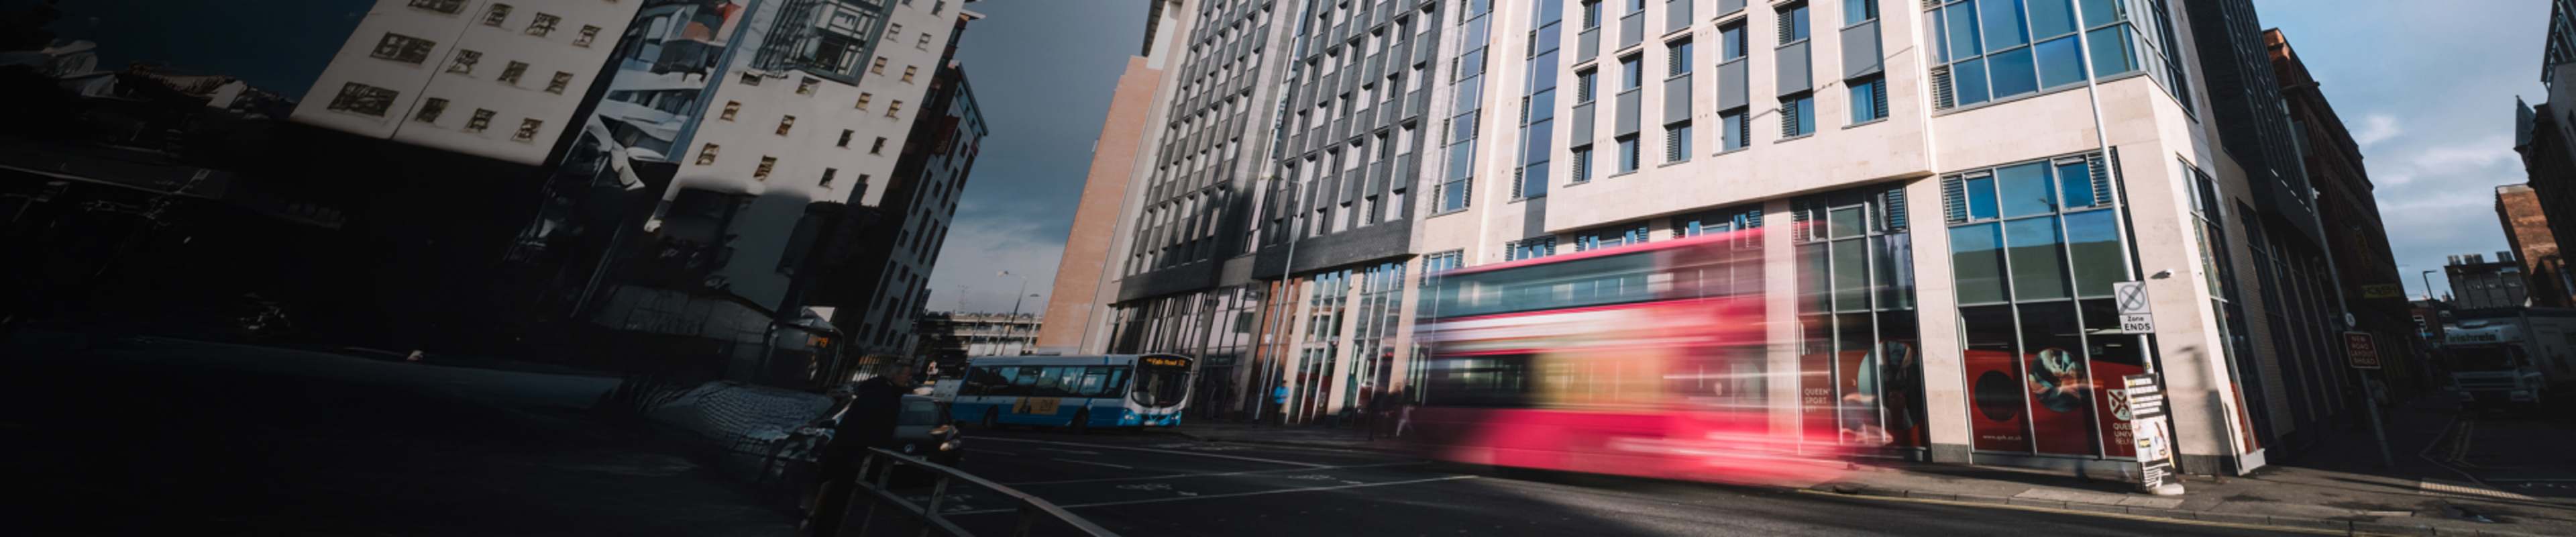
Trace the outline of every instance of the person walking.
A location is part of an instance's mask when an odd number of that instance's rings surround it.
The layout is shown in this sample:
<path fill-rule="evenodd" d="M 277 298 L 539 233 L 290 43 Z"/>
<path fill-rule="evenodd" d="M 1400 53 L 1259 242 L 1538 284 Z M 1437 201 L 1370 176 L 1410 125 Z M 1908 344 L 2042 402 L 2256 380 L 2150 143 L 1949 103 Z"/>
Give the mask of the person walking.
<path fill-rule="evenodd" d="M 1273 404 L 1277 411 L 1281 425 L 1287 424 L 1289 412 L 1288 405 L 1290 390 L 1286 383 L 1282 382 L 1276 386 L 1272 392 Z"/>
<path fill-rule="evenodd" d="M 807 534 L 819 537 L 830 537 L 838 531 L 854 489 L 864 477 L 858 473 L 870 447 L 888 447 L 892 442 L 903 395 L 911 390 L 911 372 L 907 369 L 899 369 L 890 374 L 873 377 L 858 384 L 842 414 L 831 443 L 827 445 L 820 462 L 820 485 L 815 509 L 808 515 Z"/>

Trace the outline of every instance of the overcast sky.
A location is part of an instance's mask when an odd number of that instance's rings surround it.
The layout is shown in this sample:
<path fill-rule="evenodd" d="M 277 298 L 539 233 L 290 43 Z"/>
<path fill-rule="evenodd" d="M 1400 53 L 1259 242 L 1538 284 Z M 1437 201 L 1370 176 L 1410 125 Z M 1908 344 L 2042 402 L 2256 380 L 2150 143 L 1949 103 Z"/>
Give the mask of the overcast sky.
<path fill-rule="evenodd" d="M 2255 0 L 2264 25 L 2284 29 L 2361 145 L 2408 291 L 2422 293 L 2418 270 L 2438 269 L 2445 255 L 2493 252 L 2507 248 L 2492 207 L 2492 186 L 2527 180 L 2513 146 L 2513 99 L 2545 99 L 2538 77 L 2548 7 L 2547 0 Z M 1107 101 L 1124 60 L 1138 50 L 1143 30 L 1145 0 L 988 0 L 968 5 L 989 17 L 971 25 L 959 52 L 991 128 L 936 271 L 930 308 L 963 310 L 1008 311 L 1022 279 L 998 275 L 1005 270 L 1026 278 L 1028 293 L 1047 294 Z M 254 10 L 226 0 L 84 0 L 64 3 L 71 16 L 54 28 L 66 36 L 100 39 L 106 66 L 137 59 L 163 60 L 192 71 L 231 74 L 290 95 L 301 95 L 354 26 L 371 0 L 260 0 Z M 1043 297 L 1029 299 L 1022 310 L 1043 311 Z M 0 5 L 24 6 L 31 0 L 0 0 Z"/>

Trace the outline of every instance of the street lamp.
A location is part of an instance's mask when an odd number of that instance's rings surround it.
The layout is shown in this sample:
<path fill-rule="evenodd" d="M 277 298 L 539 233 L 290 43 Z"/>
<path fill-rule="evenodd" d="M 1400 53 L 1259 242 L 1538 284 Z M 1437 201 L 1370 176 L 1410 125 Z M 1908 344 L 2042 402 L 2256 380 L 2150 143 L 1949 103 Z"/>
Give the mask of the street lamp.
<path fill-rule="evenodd" d="M 2427 301 L 2430 302 L 2434 300 L 2434 296 L 2430 284 L 2429 275 L 2438 271 L 2436 270 L 2424 270 L 2419 273 L 2425 288 L 2425 296 Z"/>

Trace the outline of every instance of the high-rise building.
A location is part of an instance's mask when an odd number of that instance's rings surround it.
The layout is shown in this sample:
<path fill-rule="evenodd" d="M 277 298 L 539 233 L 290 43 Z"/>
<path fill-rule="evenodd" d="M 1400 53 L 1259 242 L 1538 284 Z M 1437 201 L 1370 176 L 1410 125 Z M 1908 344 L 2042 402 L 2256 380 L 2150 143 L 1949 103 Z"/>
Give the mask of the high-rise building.
<path fill-rule="evenodd" d="M 2524 308 L 2529 305 L 2529 286 L 2521 263 L 2513 258 L 2514 252 L 2499 251 L 2494 260 L 2489 260 L 2482 254 L 2449 255 L 2444 269 L 2451 291 L 2447 306 L 2452 309 L 2463 310 Z"/>
<path fill-rule="evenodd" d="M 2520 263 L 2528 285 L 2527 293 L 2534 306 L 2565 307 L 2570 304 L 2569 277 L 2565 272 L 2565 262 L 2558 249 L 2558 243 L 2550 226 L 2550 220 L 2544 212 L 2537 194 L 2526 183 L 2495 186 L 2495 210 L 2513 253 L 2512 260 Z"/>
<path fill-rule="evenodd" d="M 1112 337 L 1085 350 L 1181 352 L 1208 356 L 1199 389 L 1209 414 L 1303 421 L 1345 414 L 1425 382 L 1413 331 L 1418 285 L 1442 271 L 1722 232 L 1774 228 L 1743 247 L 1763 252 L 1770 372 L 1813 381 L 1769 383 L 1777 424 L 1815 412 L 1877 414 L 1890 435 L 1808 437 L 1933 461 L 2111 469 L 2129 456 L 2127 432 L 2103 417 L 2109 400 L 2093 391 L 2072 402 L 2027 393 L 2023 372 L 2045 366 L 2093 386 L 2115 386 L 2125 374 L 2160 372 L 2172 399 L 2181 463 L 2191 472 L 2243 472 L 2261 466 L 2282 440 L 2356 404 L 2343 396 L 2360 378 L 2343 365 L 2337 338 L 2349 310 L 2312 182 L 2338 180 L 2331 203 L 2367 202 L 2357 158 L 2325 158 L 2343 169 L 2312 174 L 2301 137 L 2315 121 L 2340 126 L 2319 98 L 2296 110 L 2282 104 L 2313 87 L 2283 84 L 2250 3 L 2242 0 L 1821 1 L 1758 3 L 1738 0 L 1280 1 L 1273 60 L 1243 91 L 1230 84 L 1233 30 L 1274 22 L 1228 1 L 1155 2 L 1180 13 L 1186 61 L 1166 75 L 1156 114 L 1112 252 Z M 2154 331 L 2124 334 L 2111 289 L 2122 281 L 2144 281 Z M 1249 95 L 1251 123 L 1277 125 L 1270 136 L 1234 130 L 1231 100 Z M 1282 385 L 1292 393 L 1283 416 L 1266 395 Z M 1236 163 L 1238 146 L 1256 150 L 1257 171 Z"/>
<path fill-rule="evenodd" d="M 542 164 L 568 125 L 637 11 L 639 3 L 592 0 L 377 0 L 292 114 L 292 121 L 367 136 L 531 166 Z"/>
<path fill-rule="evenodd" d="M 1046 324 L 1034 343 L 1039 352 L 1080 352 L 1091 338 L 1104 335 L 1104 328 L 1093 323 L 1094 314 L 1103 312 L 1099 298 L 1110 257 L 1110 248 L 1130 180 L 1141 155 L 1144 134 L 1149 132 L 1148 117 L 1171 53 L 1167 51 L 1176 40 L 1158 38 L 1172 35 L 1150 25 L 1141 56 L 1129 57 L 1115 87 L 1101 130 L 1095 141 L 1092 160 L 1051 289 L 1045 316 L 1058 322 Z"/>
<path fill-rule="evenodd" d="M 2526 168 L 2529 194 L 2550 239 L 2546 245 L 2536 244 L 2539 230 L 2522 229 L 2532 215 L 2507 217 L 2506 228 L 2530 275 L 2534 299 L 2545 304 L 2566 304 L 2576 291 L 2558 255 L 2566 250 L 2560 238 L 2576 236 L 2576 85 L 2559 85 L 2554 82 L 2569 69 L 2576 69 L 2576 0 L 2552 0 L 2540 77 L 2547 89 L 2547 101 L 2534 107 L 2517 100 L 2516 147 Z M 2505 210 L 2504 192 L 2499 190 L 2499 211 Z M 2546 257 L 2537 251 L 2543 246 L 2550 250 Z"/>
<path fill-rule="evenodd" d="M 926 277 L 985 129 L 962 70 L 952 64 L 957 38 L 978 15 L 949 0 L 643 0 L 614 47 L 607 79 L 583 111 L 549 183 L 544 213 L 522 233 L 510 259 L 530 266 L 532 311 L 555 312 L 641 343 L 635 351 L 721 360 L 729 376 L 776 383 L 829 382 L 859 368 L 896 366 L 915 340 L 908 334 L 927 292 Z"/>

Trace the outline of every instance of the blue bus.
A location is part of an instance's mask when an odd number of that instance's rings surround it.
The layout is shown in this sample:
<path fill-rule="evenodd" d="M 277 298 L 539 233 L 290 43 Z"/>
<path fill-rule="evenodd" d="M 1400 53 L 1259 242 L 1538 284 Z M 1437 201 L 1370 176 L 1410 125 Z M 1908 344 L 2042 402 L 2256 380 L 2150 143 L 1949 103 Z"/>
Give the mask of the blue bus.
<path fill-rule="evenodd" d="M 972 358 L 950 405 L 952 419 L 975 422 L 987 427 L 1005 424 L 1063 427 L 1079 433 L 1094 427 L 1169 427 L 1178 425 L 1188 397 L 1193 358 L 1168 354 L 1047 356 L 1001 356 Z"/>

